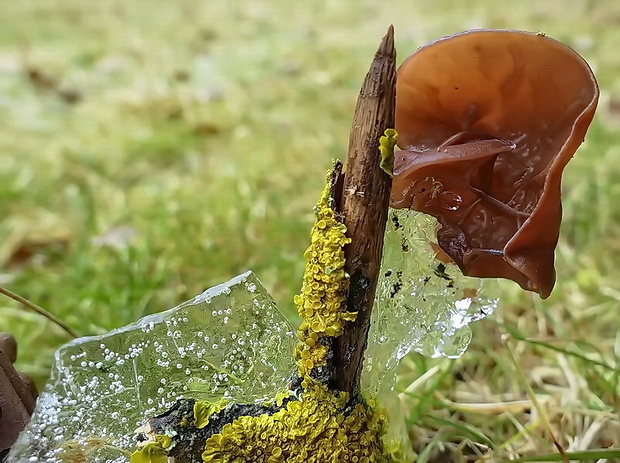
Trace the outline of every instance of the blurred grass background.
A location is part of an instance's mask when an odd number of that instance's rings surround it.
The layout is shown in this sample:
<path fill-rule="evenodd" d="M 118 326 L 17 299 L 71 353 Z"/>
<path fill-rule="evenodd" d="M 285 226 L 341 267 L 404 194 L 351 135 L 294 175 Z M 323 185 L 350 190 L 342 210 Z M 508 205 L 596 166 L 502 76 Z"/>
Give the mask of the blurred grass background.
<path fill-rule="evenodd" d="M 613 0 L 482 1 L 450 0 L 317 0 L 299 3 L 282 0 L 134 1 L 22 0 L 0 5 L 0 283 L 44 307 L 83 334 L 98 334 L 128 323 L 145 314 L 166 309 L 245 270 L 253 268 L 293 323 L 297 322 L 291 299 L 300 284 L 313 206 L 332 158 L 345 157 L 354 102 L 374 52 L 389 23 L 395 25 L 399 62 L 426 41 L 472 27 L 509 28 L 542 31 L 576 49 L 588 60 L 598 78 L 602 92 L 598 113 L 582 148 L 568 167 L 564 179 L 564 221 L 557 256 L 558 283 L 552 297 L 543 302 L 505 282 L 502 306 L 491 318 L 474 324 L 474 342 L 461 360 L 427 359 L 411 354 L 399 370 L 398 385 L 419 461 L 469 461 L 484 457 L 500 459 L 554 452 L 553 443 L 526 390 L 530 385 L 546 412 L 557 439 L 570 451 L 620 446 L 620 52 L 620 4 Z M 19 367 L 43 384 L 55 349 L 68 338 L 56 327 L 5 298 L 0 299 L 0 330 L 12 331 L 20 343 Z"/>

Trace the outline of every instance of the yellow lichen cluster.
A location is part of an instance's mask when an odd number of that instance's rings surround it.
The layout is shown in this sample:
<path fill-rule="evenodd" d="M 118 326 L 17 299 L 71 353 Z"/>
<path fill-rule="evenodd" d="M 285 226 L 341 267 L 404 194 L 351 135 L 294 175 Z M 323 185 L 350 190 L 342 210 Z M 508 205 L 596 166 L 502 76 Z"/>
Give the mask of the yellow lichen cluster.
<path fill-rule="evenodd" d="M 315 222 L 311 232 L 311 244 L 304 255 L 308 259 L 303 279 L 301 294 L 295 296 L 294 301 L 303 320 L 297 332 L 299 342 L 294 353 L 298 361 L 299 377 L 306 377 L 314 367 L 324 364 L 327 353 L 327 347 L 319 342 L 322 337 L 329 336 L 334 337 L 342 334 L 346 322 L 354 320 L 357 313 L 344 311 L 349 284 L 348 275 L 344 272 L 345 257 L 343 247 L 351 241 L 346 235 L 346 226 L 338 221 L 332 205 L 331 187 L 328 173 L 328 181 L 315 208 Z"/>
<path fill-rule="evenodd" d="M 394 129 L 386 129 L 384 132 L 384 136 L 380 137 L 380 144 L 379 149 L 381 157 L 380 168 L 391 177 L 393 177 L 394 157 L 394 148 L 396 145 L 398 138 L 398 132 Z"/>
<path fill-rule="evenodd" d="M 369 408 L 359 403 L 350 412 L 344 413 L 348 398 L 346 392 L 335 395 L 322 384 L 312 381 L 304 392 L 301 401 L 289 401 L 286 407 L 272 415 L 263 414 L 257 417 L 243 416 L 224 426 L 220 434 L 213 435 L 206 442 L 205 450 L 202 456 L 204 463 L 219 463 L 264 462 L 268 463 L 287 462 L 331 463 L 342 462 L 353 462 L 364 463 L 388 461 L 381 454 L 380 436 L 385 424 L 383 415 L 374 412 Z"/>

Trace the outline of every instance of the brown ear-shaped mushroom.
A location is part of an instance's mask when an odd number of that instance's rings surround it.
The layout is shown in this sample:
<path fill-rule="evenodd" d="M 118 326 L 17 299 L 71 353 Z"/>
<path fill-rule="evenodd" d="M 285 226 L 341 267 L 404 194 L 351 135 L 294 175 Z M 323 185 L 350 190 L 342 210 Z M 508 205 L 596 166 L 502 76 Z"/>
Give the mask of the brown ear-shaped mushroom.
<path fill-rule="evenodd" d="M 397 208 L 410 208 L 435 216 L 441 225 L 437 233 L 439 245 L 457 264 L 466 276 L 510 278 L 526 289 L 538 292 L 542 298 L 548 297 L 555 283 L 554 252 L 558 240 L 561 217 L 561 173 L 583 140 L 594 114 L 599 94 L 595 77 L 586 62 L 572 49 L 543 35 L 519 31 L 475 30 L 437 40 L 419 49 L 402 64 L 397 73 L 396 128 L 402 150 L 395 153 L 391 206 Z"/>

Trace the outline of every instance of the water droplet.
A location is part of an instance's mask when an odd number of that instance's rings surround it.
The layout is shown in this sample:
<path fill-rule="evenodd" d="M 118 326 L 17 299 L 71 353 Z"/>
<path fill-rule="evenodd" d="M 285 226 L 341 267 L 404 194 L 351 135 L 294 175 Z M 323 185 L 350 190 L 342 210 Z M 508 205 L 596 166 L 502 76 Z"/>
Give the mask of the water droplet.
<path fill-rule="evenodd" d="M 450 191 L 443 191 L 440 195 L 440 202 L 443 208 L 449 210 L 453 210 L 451 211 L 457 210 L 460 206 L 462 202 L 461 196 Z"/>

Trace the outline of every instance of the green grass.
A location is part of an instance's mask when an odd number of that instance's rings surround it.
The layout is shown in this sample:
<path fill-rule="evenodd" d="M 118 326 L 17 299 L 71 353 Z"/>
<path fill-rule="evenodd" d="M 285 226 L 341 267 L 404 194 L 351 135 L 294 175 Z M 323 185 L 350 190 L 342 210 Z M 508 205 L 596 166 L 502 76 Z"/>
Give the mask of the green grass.
<path fill-rule="evenodd" d="M 101 333 L 151 312 L 166 309 L 251 267 L 295 323 L 291 297 L 299 288 L 314 203 L 332 158 L 345 156 L 354 101 L 374 51 L 389 24 L 395 24 L 400 59 L 428 40 L 472 27 L 513 28 L 542 31 L 576 48 L 592 65 L 602 89 L 601 105 L 586 141 L 566 171 L 564 183 L 564 222 L 557 254 L 558 283 L 552 297 L 543 302 L 505 283 L 502 306 L 490 319 L 474 324 L 474 343 L 460 360 L 432 360 L 410 355 L 399 369 L 398 384 L 414 443 L 422 461 L 466 461 L 478 458 L 503 459 L 557 454 L 544 422 L 528 402 L 528 387 L 534 391 L 560 444 L 572 452 L 620 446 L 620 82 L 620 6 L 614 1 L 387 0 L 382 2 L 344 0 L 301 2 L 256 0 L 149 2 L 46 0 L 7 2 L 0 11 L 0 283 L 59 316 L 83 335 Z M 66 340 L 65 333 L 5 298 L 0 299 L 1 329 L 13 332 L 21 344 L 19 367 L 44 383 L 54 350 Z M 95 244 L 121 226 L 134 237 L 119 248 Z M 602 455 L 575 453 L 574 460 L 597 461 Z M 29 259 L 10 258 L 18 250 L 34 252 Z"/>

